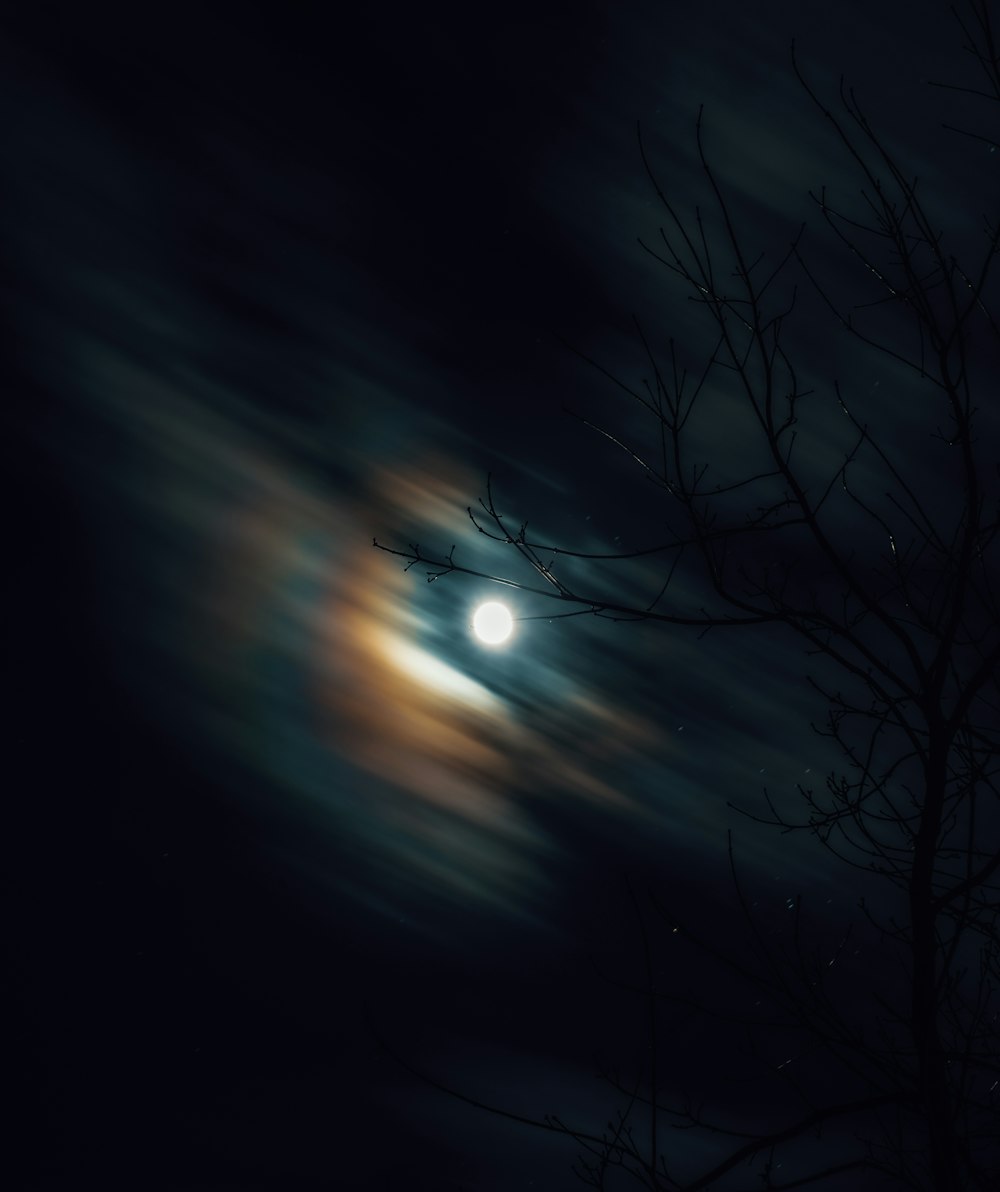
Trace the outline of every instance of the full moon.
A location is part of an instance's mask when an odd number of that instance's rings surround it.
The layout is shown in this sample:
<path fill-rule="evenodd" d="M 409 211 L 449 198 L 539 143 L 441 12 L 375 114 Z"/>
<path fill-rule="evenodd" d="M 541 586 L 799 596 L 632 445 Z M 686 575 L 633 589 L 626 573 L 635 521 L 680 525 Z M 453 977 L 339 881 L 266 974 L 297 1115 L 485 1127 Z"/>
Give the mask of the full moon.
<path fill-rule="evenodd" d="M 473 617 L 473 626 L 476 636 L 483 642 L 493 645 L 503 643 L 510 635 L 513 628 L 513 621 L 510 613 L 506 606 L 498 602 L 487 602 L 477 608 Z"/>

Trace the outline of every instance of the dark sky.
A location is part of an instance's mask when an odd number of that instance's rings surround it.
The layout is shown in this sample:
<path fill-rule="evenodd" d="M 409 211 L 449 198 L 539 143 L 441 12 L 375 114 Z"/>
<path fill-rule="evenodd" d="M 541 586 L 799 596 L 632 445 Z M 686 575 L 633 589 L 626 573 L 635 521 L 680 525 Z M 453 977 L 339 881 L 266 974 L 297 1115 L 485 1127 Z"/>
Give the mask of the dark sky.
<path fill-rule="evenodd" d="M 91 6 L 22 5 L 2 37 L 4 314 L 13 335 L 11 544 L 19 765 L 4 836 L 15 888 L 10 952 L 19 1005 L 21 1188 L 117 1187 L 168 1192 L 406 1188 L 477 1192 L 572 1188 L 573 1147 L 476 1111 L 424 1087 L 378 1050 L 368 1020 L 406 1058 L 474 1097 L 599 1128 L 617 1103 L 595 1069 L 642 1055 L 637 1003 L 593 971 L 638 981 L 642 954 L 622 875 L 652 886 L 717 941 L 740 946 L 725 854 L 732 827 L 742 874 L 769 925 L 801 890 L 833 939 L 859 890 L 822 852 L 739 820 L 727 801 L 759 807 L 762 785 L 780 800 L 832 767 L 799 647 L 771 631 L 697 635 L 663 625 L 526 618 L 504 650 L 486 650 L 469 635 L 469 615 L 490 585 L 456 576 L 429 585 L 371 543 L 452 545 L 469 565 L 508 575 L 515 564 L 476 535 L 465 516 L 492 470 L 501 506 L 544 538 L 593 552 L 645 545 L 658 514 L 629 461 L 562 412 L 564 404 L 641 436 L 639 411 L 563 346 L 563 339 L 637 383 L 643 367 L 632 314 L 661 342 L 674 333 L 694 364 L 705 341 L 694 309 L 636 243 L 662 220 L 636 145 L 637 120 L 663 185 L 686 208 L 705 199 L 694 150 L 694 116 L 704 103 L 707 149 L 752 241 L 776 255 L 808 217 L 811 252 L 836 287 L 854 283 L 810 207 L 810 187 L 858 193 L 843 154 L 791 74 L 792 35 L 805 72 L 832 102 L 841 71 L 960 235 L 978 226 L 956 163 L 983 175 L 987 150 L 941 132 L 942 98 L 922 81 L 954 75 L 956 34 L 940 5 L 822 3 L 569 5 L 272 7 L 266 16 L 169 5 L 100 17 Z M 864 357 L 805 301 L 795 340 L 828 400 L 834 375 L 879 406 L 901 443 L 909 431 L 909 396 L 889 363 Z M 733 1121 L 751 1124 L 763 1109 L 739 1083 L 727 1041 L 699 1020 L 671 1019 L 671 1081 L 710 1089 Z M 723 400 L 710 434 L 723 472 L 742 462 L 740 421 Z M 655 565 L 579 572 L 602 590 L 656 591 Z M 830 405 L 820 405 L 805 448 L 820 463 L 841 444 Z M 716 978 L 666 956 L 665 976 L 719 993 Z M 507 593 L 515 617 L 537 618 L 547 606 Z M 680 1166 L 713 1153 L 683 1136 Z M 697 581 L 680 576 L 679 592 L 697 604 Z"/>

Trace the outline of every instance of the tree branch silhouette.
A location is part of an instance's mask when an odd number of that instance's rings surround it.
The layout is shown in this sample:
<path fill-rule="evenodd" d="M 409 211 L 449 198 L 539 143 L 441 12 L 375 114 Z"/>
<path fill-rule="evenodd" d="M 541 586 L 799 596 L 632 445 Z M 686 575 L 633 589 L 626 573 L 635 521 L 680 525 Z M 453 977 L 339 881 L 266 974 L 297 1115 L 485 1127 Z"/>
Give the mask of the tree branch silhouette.
<path fill-rule="evenodd" d="M 490 580 L 572 609 L 563 613 L 708 630 L 780 626 L 798 640 L 818 672 L 804 677 L 828 710 L 817 732 L 837 745 L 845 765 L 818 790 L 799 786 L 800 815 L 780 809 L 765 789 L 763 810 L 735 808 L 755 822 L 815 837 L 844 867 L 882 880 L 901 895 L 896 912 L 877 914 L 862 901 L 859 927 L 877 937 L 881 970 L 906 986 L 903 1000 L 858 983 L 864 1013 L 830 991 L 847 935 L 830 959 L 804 945 L 800 898 L 794 902 L 791 938 L 779 947 L 759 924 L 738 877 L 730 838 L 730 865 L 751 954 L 739 957 L 700 935 L 650 895 L 668 933 L 768 1004 L 760 1016 L 656 988 L 642 908 L 628 887 L 641 935 L 651 1064 L 641 1082 L 608 1081 L 627 1103 L 603 1134 L 582 1132 L 553 1117 L 532 1119 L 478 1102 L 424 1076 L 435 1087 L 506 1117 L 567 1135 L 592 1157 L 578 1170 L 585 1183 L 602 1190 L 617 1170 L 651 1190 L 731 1189 L 731 1174 L 750 1162 L 760 1189 L 804 1187 L 862 1171 L 913 1189 L 958 1192 L 1000 1188 L 1000 1033 L 996 992 L 1000 979 L 1000 679 L 1000 495 L 995 396 L 1000 329 L 994 315 L 1000 231 L 991 181 L 975 260 L 959 260 L 958 228 L 941 229 L 918 185 L 842 79 L 835 104 L 826 102 L 805 76 L 792 46 L 792 71 L 860 184 L 860 197 L 843 205 L 826 186 L 810 193 L 819 219 L 856 281 L 852 299 L 821 271 L 799 226 L 769 269 L 748 249 L 737 206 L 711 165 L 703 110 L 694 125 L 697 155 L 712 207 L 686 214 L 661 184 L 640 129 L 638 154 L 664 214 L 657 243 L 639 242 L 698 307 L 712 345 L 692 381 L 674 337 L 661 358 L 637 318 L 634 323 L 648 377 L 637 385 L 577 351 L 637 405 L 651 430 L 640 443 L 632 430 L 569 412 L 626 457 L 661 500 L 662 537 L 650 545 L 608 554 L 541 542 L 499 509 L 491 476 L 470 523 L 528 574 L 528 582 L 456 562 L 455 553 L 374 545 L 425 570 L 429 581 L 453 574 Z M 740 1141 L 692 1180 L 672 1174 L 670 1132 L 683 1128 L 737 1140 L 738 1134 L 688 1103 L 666 1104 L 657 1006 L 694 1010 L 744 1032 L 770 1086 L 785 1089 L 786 1120 Z M 789 331 L 804 299 L 799 284 L 866 358 L 882 359 L 907 388 L 884 403 L 834 378 L 824 405 Z M 979 76 L 976 84 L 933 83 L 978 119 L 983 102 L 1000 103 L 1000 63 L 988 0 L 951 7 Z M 566 570 L 571 560 L 663 565 L 644 601 L 628 602 Z M 834 1120 L 853 1121 L 855 1147 L 846 1155 L 833 1143 L 788 1184 L 774 1181 L 779 1155 Z M 755 437 L 741 456 L 754 462 L 736 477 L 716 423 L 723 398 L 738 405 Z M 773 1028 L 801 1041 L 802 1077 L 768 1061 L 761 1049 Z M 893 444 L 884 427 L 904 410 L 926 428 L 920 454 Z M 810 443 L 830 434 L 833 414 L 847 434 L 834 467 Z M 633 1136 L 630 1119 L 638 1106 L 648 1111 L 645 1144 Z M 823 1096 L 826 1071 L 854 1092 L 846 1098 Z M 995 146 L 998 138 L 948 122 L 965 140 Z"/>

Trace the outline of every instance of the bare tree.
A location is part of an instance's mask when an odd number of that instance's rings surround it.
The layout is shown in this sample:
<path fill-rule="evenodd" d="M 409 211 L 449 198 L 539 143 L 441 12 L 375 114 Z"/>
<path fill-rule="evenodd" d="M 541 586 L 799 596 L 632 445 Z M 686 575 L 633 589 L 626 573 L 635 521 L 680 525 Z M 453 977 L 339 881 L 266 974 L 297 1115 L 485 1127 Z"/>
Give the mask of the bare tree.
<path fill-rule="evenodd" d="M 740 1134 L 690 1101 L 667 1102 L 667 1081 L 657 1073 L 659 1007 L 693 1002 L 656 980 L 644 907 L 629 888 L 644 955 L 650 1063 L 633 1083 L 606 1072 L 625 1104 L 603 1132 L 578 1131 L 555 1117 L 531 1123 L 573 1137 L 583 1150 L 579 1175 L 597 1189 L 624 1172 L 649 1189 L 797 1188 L 838 1178 L 883 1180 L 883 1186 L 950 1192 L 1000 1188 L 1000 931 L 1000 813 L 998 784 L 1000 590 L 997 561 L 1000 496 L 996 409 L 1000 332 L 993 310 L 1000 231 L 994 181 L 975 247 L 962 226 L 941 228 L 932 204 L 842 82 L 837 104 L 828 105 L 803 76 L 792 49 L 795 76 L 840 145 L 862 189 L 853 207 L 824 190 L 812 194 L 818 217 L 855 271 L 853 294 L 823 274 L 800 229 L 776 263 L 750 253 L 735 206 L 710 163 L 700 114 L 696 145 L 713 207 L 686 215 L 660 185 L 640 135 L 640 152 L 665 216 L 658 242 L 644 246 L 690 294 L 715 341 L 694 377 L 673 339 L 662 354 L 636 322 L 648 379 L 633 385 L 594 363 L 645 413 L 645 435 L 584 420 L 630 458 L 658 495 L 663 537 L 649 548 L 601 556 L 535 540 L 498 510 L 492 483 L 470 518 L 477 531 L 518 556 L 536 577 L 526 581 L 463 566 L 452 550 L 390 549 L 432 580 L 448 574 L 472 574 L 550 598 L 572 614 L 648 620 L 705 631 L 778 625 L 796 637 L 811 658 L 808 682 L 827 707 L 823 732 L 845 758 L 820 791 L 799 787 L 798 814 L 767 795 L 750 817 L 788 833 L 812 832 L 841 863 L 883 882 L 896 898 L 888 914 L 864 904 L 857 929 L 875 933 L 889 979 L 837 987 L 845 941 L 805 945 L 797 901 L 794 929 L 780 946 L 761 929 L 733 864 L 734 888 L 748 927 L 743 953 L 713 944 L 648 895 L 667 929 L 757 994 L 755 1015 L 724 1002 L 702 1009 L 763 1045 L 777 1030 L 801 1039 L 799 1076 L 759 1055 L 787 1096 L 774 1124 Z M 972 0 L 955 14 L 976 79 L 934 87 L 971 111 L 944 127 L 986 163 L 997 141 L 980 123 L 982 101 L 1000 102 L 1000 65 L 988 0 Z M 814 393 L 791 328 L 803 308 L 850 336 L 861 359 L 882 359 L 895 388 L 890 400 L 839 380 Z M 662 560 L 658 583 L 640 603 L 589 589 L 572 571 L 575 559 Z M 698 1175 L 680 1174 L 672 1158 L 669 1127 L 704 1130 L 718 1140 L 718 1157 Z M 743 469 L 736 472 L 718 434 L 720 415 L 739 419 Z M 832 467 L 821 444 L 841 443 Z"/>

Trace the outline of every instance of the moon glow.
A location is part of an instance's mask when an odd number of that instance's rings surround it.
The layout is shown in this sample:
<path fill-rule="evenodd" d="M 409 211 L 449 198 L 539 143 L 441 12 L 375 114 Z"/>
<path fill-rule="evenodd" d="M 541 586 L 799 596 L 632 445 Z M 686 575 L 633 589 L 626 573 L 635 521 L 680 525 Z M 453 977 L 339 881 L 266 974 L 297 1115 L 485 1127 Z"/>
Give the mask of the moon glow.
<path fill-rule="evenodd" d="M 498 602 L 487 602 L 477 608 L 473 617 L 473 628 L 477 637 L 486 644 L 497 645 L 505 641 L 511 634 L 513 627 L 513 621 L 510 613 L 506 606 Z"/>

